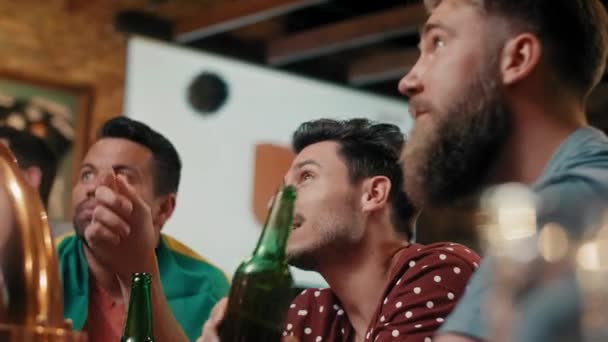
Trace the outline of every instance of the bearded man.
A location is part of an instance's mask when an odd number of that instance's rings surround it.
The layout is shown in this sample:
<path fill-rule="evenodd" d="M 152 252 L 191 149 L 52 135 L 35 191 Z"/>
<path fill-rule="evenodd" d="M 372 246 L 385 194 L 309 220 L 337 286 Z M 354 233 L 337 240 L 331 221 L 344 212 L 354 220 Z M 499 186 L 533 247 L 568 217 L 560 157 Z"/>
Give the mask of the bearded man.
<path fill-rule="evenodd" d="M 539 228 L 550 222 L 558 223 L 575 239 L 593 232 L 608 204 L 608 140 L 602 132 L 586 124 L 585 100 L 603 76 L 607 54 L 606 12 L 599 0 L 425 0 L 430 16 L 421 31 L 420 56 L 416 64 L 400 82 L 399 91 L 410 98 L 410 110 L 416 124 L 404 152 L 405 190 L 417 207 L 448 205 L 479 192 L 489 185 L 517 182 L 529 185 L 538 197 L 537 219 Z M 532 293 L 522 311 L 517 340 L 555 340 L 534 335 L 542 329 L 558 335 L 569 327 L 565 322 L 576 320 L 577 304 L 571 286 L 557 282 L 537 293 Z M 465 296 L 441 329 L 444 333 L 434 341 L 471 341 L 491 338 L 484 308 L 493 273 L 487 260 L 472 278 Z"/>

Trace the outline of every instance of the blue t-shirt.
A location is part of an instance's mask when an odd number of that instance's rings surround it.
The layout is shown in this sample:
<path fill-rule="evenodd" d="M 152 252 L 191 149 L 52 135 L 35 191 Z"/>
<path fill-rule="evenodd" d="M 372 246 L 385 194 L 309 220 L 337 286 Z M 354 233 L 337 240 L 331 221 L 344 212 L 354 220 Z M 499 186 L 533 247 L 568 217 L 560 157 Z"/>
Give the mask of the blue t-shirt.
<path fill-rule="evenodd" d="M 608 208 L 608 139 L 604 133 L 592 127 L 587 126 L 576 130 L 565 139 L 544 169 L 543 173 L 532 187 L 539 199 L 539 205 L 537 213 L 538 227 L 542 227 L 547 223 L 552 222 L 560 224 L 574 238 L 579 238 L 597 228 L 600 223 L 604 208 Z M 467 291 L 455 309 L 441 328 L 439 333 L 455 333 L 480 339 L 487 339 L 489 334 L 487 316 L 482 313 L 482 300 L 488 296 L 491 285 L 491 264 L 485 260 L 470 280 Z M 529 299 L 535 305 L 526 305 L 522 309 L 526 316 L 532 317 L 542 313 L 556 315 L 546 319 L 545 324 L 576 318 L 578 308 L 576 287 L 571 278 L 566 277 L 563 281 L 544 289 Z M 531 330 L 544 330 L 541 326 L 527 327 L 525 321 L 521 330 L 529 330 L 528 335 L 532 334 Z"/>

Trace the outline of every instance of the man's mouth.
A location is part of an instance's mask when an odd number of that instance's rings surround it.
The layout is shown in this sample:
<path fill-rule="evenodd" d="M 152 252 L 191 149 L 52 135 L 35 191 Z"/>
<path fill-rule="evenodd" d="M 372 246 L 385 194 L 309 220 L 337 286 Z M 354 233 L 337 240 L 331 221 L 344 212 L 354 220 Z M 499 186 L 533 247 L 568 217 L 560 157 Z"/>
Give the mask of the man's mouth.
<path fill-rule="evenodd" d="M 431 111 L 432 107 L 431 108 L 430 104 L 423 100 L 417 98 L 415 99 L 411 99 L 410 103 L 409 104 L 409 108 L 410 114 L 414 120 L 415 120 L 422 116 L 427 114 Z"/>
<path fill-rule="evenodd" d="M 411 106 L 410 110 L 410 114 L 414 120 L 418 119 L 420 117 L 429 113 L 430 112 L 426 109 L 422 108 L 412 108 Z"/>
<path fill-rule="evenodd" d="M 93 212 L 94 212 L 94 208 L 85 208 L 78 212 L 79 216 L 87 220 L 92 220 Z"/>
<path fill-rule="evenodd" d="M 428 114 L 428 112 L 426 111 L 416 111 L 416 113 L 415 111 L 413 115 L 415 120 L 416 119 L 417 119 L 422 116 Z"/>
<path fill-rule="evenodd" d="M 94 203 L 92 204 L 82 205 L 76 208 L 74 219 L 82 223 L 86 221 L 86 226 L 90 225 L 93 219 L 93 214 L 95 209 L 95 205 Z"/>

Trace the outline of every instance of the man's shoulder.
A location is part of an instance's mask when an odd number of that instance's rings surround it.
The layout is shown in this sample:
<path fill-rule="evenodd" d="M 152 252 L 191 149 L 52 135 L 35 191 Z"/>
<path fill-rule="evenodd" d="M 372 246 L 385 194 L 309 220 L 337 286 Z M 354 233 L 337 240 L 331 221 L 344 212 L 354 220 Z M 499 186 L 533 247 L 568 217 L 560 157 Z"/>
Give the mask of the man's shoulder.
<path fill-rule="evenodd" d="M 540 227 L 549 222 L 558 223 L 570 233 L 578 236 L 594 230 L 608 205 L 608 140 L 603 132 L 591 127 L 585 127 L 574 132 L 559 149 L 547 166 L 541 176 L 532 187 L 537 196 L 537 220 Z"/>
<path fill-rule="evenodd" d="M 161 238 L 169 252 L 171 253 L 180 267 L 194 273 L 203 274 L 208 277 L 214 278 L 216 280 L 228 282 L 229 277 L 217 266 L 204 257 L 181 242 L 170 236 L 165 234 L 161 234 Z"/>
<path fill-rule="evenodd" d="M 285 325 L 284 335 L 288 334 L 295 336 L 304 341 L 307 341 L 308 335 L 313 336 L 321 335 L 332 336 L 336 334 L 335 329 L 340 324 L 334 324 L 346 318 L 345 313 L 338 300 L 330 289 L 309 288 L 304 290 L 294 298 L 288 310 Z M 313 331 L 316 335 L 310 335 Z"/>
<path fill-rule="evenodd" d="M 571 134 L 561 145 L 545 169 L 540 184 L 544 180 L 548 181 L 551 179 L 563 177 L 565 175 L 575 175 L 584 170 L 589 170 L 600 169 L 604 171 L 608 170 L 608 138 L 604 133 L 593 127 L 583 127 Z M 581 175 L 593 177 L 601 173 L 587 172 L 582 172 Z"/>
<path fill-rule="evenodd" d="M 56 250 L 58 254 L 62 254 L 76 248 L 76 243 L 78 239 L 77 235 L 73 232 L 69 232 L 64 234 L 57 236 L 54 240 Z"/>
<path fill-rule="evenodd" d="M 423 262 L 435 264 L 442 264 L 463 263 L 469 265 L 474 268 L 477 268 L 480 261 L 479 255 L 471 249 L 461 244 L 448 242 L 439 242 L 426 245 L 418 244 L 411 244 L 400 258 L 399 263 L 401 264 L 401 268 L 410 269 L 414 267 L 417 263 Z"/>
<path fill-rule="evenodd" d="M 304 290 L 294 298 L 289 308 L 288 315 L 291 318 L 295 320 L 302 319 L 307 319 L 321 315 L 331 320 L 331 317 L 344 314 L 344 312 L 339 301 L 330 288 L 310 288 Z"/>
<path fill-rule="evenodd" d="M 465 291 L 467 282 L 478 266 L 479 258 L 475 252 L 463 245 L 448 242 L 425 245 L 412 244 L 399 256 L 401 263 L 400 267 L 396 267 L 384 293 L 373 321 L 370 339 L 377 337 L 381 339 L 397 336 L 406 336 L 410 339 L 418 341 L 428 340 L 439 327 L 452 310 Z"/>
<path fill-rule="evenodd" d="M 591 126 L 585 126 L 575 131 L 569 136 L 566 139 L 560 148 L 560 150 L 564 150 L 567 152 L 578 151 L 601 154 L 607 152 L 608 152 L 608 136 L 600 130 Z"/>
<path fill-rule="evenodd" d="M 337 299 L 333 293 L 330 288 L 309 288 L 305 289 L 293 299 L 290 309 L 298 308 L 311 307 L 327 304 L 333 304 L 337 303 Z"/>

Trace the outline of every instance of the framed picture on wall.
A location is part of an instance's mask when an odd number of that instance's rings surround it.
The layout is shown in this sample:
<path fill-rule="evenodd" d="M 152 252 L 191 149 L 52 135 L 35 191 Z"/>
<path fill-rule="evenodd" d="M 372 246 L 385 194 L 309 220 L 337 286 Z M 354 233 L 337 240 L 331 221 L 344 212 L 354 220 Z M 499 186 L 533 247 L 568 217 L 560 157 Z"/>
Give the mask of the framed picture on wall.
<path fill-rule="evenodd" d="M 56 82 L 28 76 L 5 74 L 0 73 L 0 125 L 12 127 L 16 129 L 29 132 L 45 140 L 58 159 L 58 167 L 57 174 L 49 199 L 48 213 L 50 221 L 71 221 L 70 209 L 72 184 L 78 172 L 77 167 L 84 154 L 89 143 L 89 129 L 94 96 L 92 88 L 86 85 Z"/>

